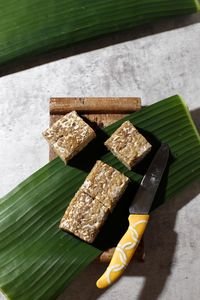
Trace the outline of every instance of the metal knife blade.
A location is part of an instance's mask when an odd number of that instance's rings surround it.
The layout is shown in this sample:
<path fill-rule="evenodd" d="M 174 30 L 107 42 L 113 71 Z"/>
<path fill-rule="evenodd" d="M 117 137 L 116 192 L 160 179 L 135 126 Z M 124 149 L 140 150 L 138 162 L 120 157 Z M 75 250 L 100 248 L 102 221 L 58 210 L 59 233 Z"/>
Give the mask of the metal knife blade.
<path fill-rule="evenodd" d="M 168 145 L 163 143 L 158 150 L 153 159 L 147 171 L 147 172 L 143 178 L 139 188 L 129 208 L 130 215 L 131 214 L 148 214 L 151 207 L 157 190 L 161 180 L 169 158 L 169 149 Z"/>

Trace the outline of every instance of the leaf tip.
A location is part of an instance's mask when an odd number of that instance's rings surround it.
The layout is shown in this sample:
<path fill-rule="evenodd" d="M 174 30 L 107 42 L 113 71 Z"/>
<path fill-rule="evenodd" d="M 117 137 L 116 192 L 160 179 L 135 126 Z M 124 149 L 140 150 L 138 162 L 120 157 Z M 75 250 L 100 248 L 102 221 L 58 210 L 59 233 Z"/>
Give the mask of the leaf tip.
<path fill-rule="evenodd" d="M 200 12 L 200 1 L 199 0 L 195 0 L 196 8 L 196 12 Z"/>

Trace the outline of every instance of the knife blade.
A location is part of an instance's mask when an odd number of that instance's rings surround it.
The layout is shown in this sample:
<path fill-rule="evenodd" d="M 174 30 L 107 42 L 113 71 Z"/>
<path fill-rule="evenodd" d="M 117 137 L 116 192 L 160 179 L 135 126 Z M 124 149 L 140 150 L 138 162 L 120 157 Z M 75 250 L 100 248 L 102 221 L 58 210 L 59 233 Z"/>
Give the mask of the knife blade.
<path fill-rule="evenodd" d="M 96 283 L 98 288 L 103 288 L 107 287 L 118 279 L 123 273 L 128 264 L 132 258 L 143 235 L 147 225 L 149 218 L 149 214 L 148 214 L 153 202 L 158 188 L 164 172 L 166 168 L 169 157 L 169 149 L 168 145 L 163 143 L 158 150 L 151 163 L 141 183 L 136 195 L 133 200 L 129 208 L 130 215 L 128 219 L 129 221 L 129 226 L 126 232 L 123 236 L 115 249 L 115 251 L 108 267 L 101 277 L 100 277 Z"/>
<path fill-rule="evenodd" d="M 153 159 L 145 175 L 142 180 L 139 188 L 129 208 L 130 215 L 131 214 L 147 214 L 149 211 L 152 205 L 154 199 L 163 174 L 165 170 L 168 161 L 169 155 L 169 149 L 168 145 L 163 143 L 160 147 Z"/>

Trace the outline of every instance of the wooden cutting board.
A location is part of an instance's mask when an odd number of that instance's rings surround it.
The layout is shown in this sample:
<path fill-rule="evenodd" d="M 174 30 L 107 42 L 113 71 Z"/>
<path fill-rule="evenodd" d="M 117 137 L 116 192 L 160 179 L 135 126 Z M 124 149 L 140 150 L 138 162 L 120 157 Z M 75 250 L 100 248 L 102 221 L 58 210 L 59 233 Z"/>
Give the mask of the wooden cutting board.
<path fill-rule="evenodd" d="M 78 112 L 81 115 L 87 118 L 89 121 L 94 122 L 101 128 L 105 127 L 133 112 L 141 109 L 141 99 L 137 97 L 130 97 L 108 98 L 95 98 L 89 97 L 91 98 L 50 98 L 50 126 L 64 115 L 74 110 Z M 143 261 L 145 256 L 144 251 L 143 241 L 141 242 L 135 257 L 136 258 Z M 57 155 L 50 148 L 49 158 L 50 160 L 54 159 Z"/>

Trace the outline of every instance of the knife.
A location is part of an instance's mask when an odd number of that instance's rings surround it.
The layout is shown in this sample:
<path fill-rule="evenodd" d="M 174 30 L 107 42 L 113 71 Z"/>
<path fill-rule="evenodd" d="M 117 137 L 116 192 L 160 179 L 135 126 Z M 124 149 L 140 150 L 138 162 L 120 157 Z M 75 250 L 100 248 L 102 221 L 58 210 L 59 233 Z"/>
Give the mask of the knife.
<path fill-rule="evenodd" d="M 133 200 L 129 208 L 130 215 L 128 219 L 129 221 L 129 226 L 126 232 L 121 239 L 116 248 L 111 261 L 108 267 L 102 276 L 98 280 L 96 284 L 98 288 L 105 288 L 117 280 L 122 274 L 132 258 L 142 237 L 148 222 L 149 218 L 149 212 L 155 197 L 158 188 L 169 158 L 169 149 L 168 145 L 163 143 L 158 150 L 151 163 L 141 183 L 136 195 Z"/>

